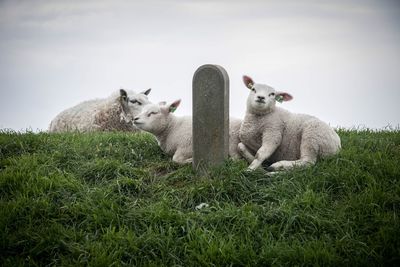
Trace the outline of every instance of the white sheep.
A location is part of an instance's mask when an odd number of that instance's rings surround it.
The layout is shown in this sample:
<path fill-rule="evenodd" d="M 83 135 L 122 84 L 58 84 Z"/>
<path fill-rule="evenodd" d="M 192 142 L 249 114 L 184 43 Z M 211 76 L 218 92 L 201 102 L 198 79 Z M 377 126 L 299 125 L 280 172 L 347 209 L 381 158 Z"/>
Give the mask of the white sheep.
<path fill-rule="evenodd" d="M 275 106 L 277 102 L 292 100 L 291 94 L 276 91 L 272 88 L 266 85 L 260 84 L 255 84 L 251 78 L 247 76 L 243 76 L 243 80 L 247 88 L 251 90 L 247 99 L 247 107 L 246 114 L 240 129 L 240 138 L 241 142 L 238 146 L 241 154 L 251 163 L 248 169 L 253 170 L 259 167 L 266 159 L 270 163 L 274 163 L 268 168 L 272 171 L 289 169 L 295 166 L 303 166 L 315 164 L 317 158 L 333 155 L 339 151 L 341 147 L 340 139 L 336 132 L 328 125 L 315 117 L 302 114 L 295 114 L 281 108 Z"/>
<path fill-rule="evenodd" d="M 188 116 L 179 117 L 172 114 L 179 105 L 181 100 L 177 100 L 168 105 L 164 102 L 157 104 L 150 104 L 143 108 L 142 112 L 134 118 L 134 124 L 140 129 L 149 132 L 155 136 L 162 151 L 169 155 L 173 156 L 172 161 L 183 164 L 192 162 L 193 153 L 192 146 L 192 117 Z M 230 132 L 229 136 L 230 140 L 229 145 L 229 155 L 235 159 L 240 158 L 240 153 L 238 149 L 239 137 L 239 131 L 241 124 L 241 120 L 230 118 Z"/>
<path fill-rule="evenodd" d="M 121 131 L 139 131 L 132 123 L 133 118 L 139 113 L 144 105 L 150 103 L 147 97 L 151 90 L 151 88 L 141 93 L 136 93 L 128 90 L 129 94 L 124 89 L 120 89 L 119 92 L 113 93 L 110 97 L 103 99 L 97 99 L 83 102 L 75 106 L 65 110 L 56 116 L 51 122 L 49 128 L 49 132 L 66 132 L 77 131 L 81 132 L 104 131 L 110 131 L 114 130 Z"/>

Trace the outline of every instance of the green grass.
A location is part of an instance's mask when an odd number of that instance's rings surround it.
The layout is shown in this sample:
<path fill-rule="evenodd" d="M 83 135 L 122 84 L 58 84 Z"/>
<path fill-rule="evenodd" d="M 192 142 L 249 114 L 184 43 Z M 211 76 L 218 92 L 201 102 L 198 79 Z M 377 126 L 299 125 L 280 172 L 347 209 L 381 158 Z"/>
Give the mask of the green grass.
<path fill-rule="evenodd" d="M 262 171 L 246 172 L 247 163 L 227 161 L 224 166 L 214 170 L 207 176 L 196 175 L 189 165 L 181 166 L 172 163 L 169 157 L 163 154 L 152 137 L 146 134 L 109 133 L 81 134 L 14 133 L 4 131 L 0 133 L 0 266 L 7 266 L 191 266 L 280 266 L 303 265 L 330 266 L 355 266 L 400 265 L 400 134 L 399 130 L 376 132 L 367 130 L 357 131 L 340 130 L 343 149 L 339 155 L 319 162 L 315 166 L 268 177 Z M 196 211 L 196 206 L 204 202 L 210 206 Z"/>

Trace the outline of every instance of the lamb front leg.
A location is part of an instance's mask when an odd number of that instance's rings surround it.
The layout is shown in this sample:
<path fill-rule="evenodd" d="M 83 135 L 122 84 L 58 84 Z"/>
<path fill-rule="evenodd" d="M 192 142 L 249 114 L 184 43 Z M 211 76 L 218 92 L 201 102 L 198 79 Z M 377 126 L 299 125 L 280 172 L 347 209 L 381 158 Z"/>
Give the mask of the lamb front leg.
<path fill-rule="evenodd" d="M 172 159 L 175 162 L 179 164 L 186 164 L 191 163 L 193 162 L 193 158 L 192 157 L 188 157 L 182 154 L 178 151 L 174 154 L 174 155 Z"/>
<path fill-rule="evenodd" d="M 250 163 L 254 160 L 255 157 L 254 156 L 251 152 L 243 143 L 239 143 L 238 145 L 238 149 L 239 149 L 241 155 Z"/>
<path fill-rule="evenodd" d="M 262 146 L 257 152 L 255 157 L 248 168 L 250 170 L 254 170 L 260 167 L 265 160 L 271 156 L 274 151 L 270 148 L 265 146 Z"/>
<path fill-rule="evenodd" d="M 263 138 L 262 146 L 260 147 L 255 156 L 254 160 L 253 160 L 248 168 L 250 170 L 254 170 L 260 167 L 264 161 L 270 157 L 275 151 L 278 147 L 280 143 L 281 139 L 281 136 L 277 136 L 274 138 L 268 137 L 268 140 L 267 138 Z"/>

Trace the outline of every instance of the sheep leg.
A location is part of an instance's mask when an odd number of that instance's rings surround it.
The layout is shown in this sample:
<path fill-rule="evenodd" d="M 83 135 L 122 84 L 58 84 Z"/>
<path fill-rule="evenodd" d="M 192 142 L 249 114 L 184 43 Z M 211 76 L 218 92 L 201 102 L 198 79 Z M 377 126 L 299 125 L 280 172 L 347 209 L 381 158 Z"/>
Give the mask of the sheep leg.
<path fill-rule="evenodd" d="M 295 167 L 303 167 L 310 166 L 315 164 L 317 160 L 317 155 L 316 151 L 318 151 L 318 147 L 315 145 L 311 145 L 307 142 L 302 142 L 300 149 L 300 151 L 301 155 L 299 160 L 290 161 L 284 160 L 275 163 L 270 166 L 269 169 L 274 170 L 286 170 L 291 169 Z"/>
<path fill-rule="evenodd" d="M 230 126 L 229 145 L 229 155 L 232 159 L 237 160 L 241 159 L 242 157 L 242 156 L 238 147 L 239 142 L 240 144 L 239 134 L 236 130 L 236 133 L 235 130 L 233 126 Z M 241 124 L 240 120 L 238 123 L 238 127 L 240 127 L 240 122 Z M 232 121 L 231 124 L 233 123 Z"/>
<path fill-rule="evenodd" d="M 234 160 L 238 160 L 242 158 L 240 151 L 240 148 L 239 150 L 238 145 L 236 145 L 232 142 L 230 140 L 229 149 L 229 156 Z"/>
<path fill-rule="evenodd" d="M 240 153 L 236 152 L 232 153 L 231 153 L 228 155 L 232 158 L 230 159 L 236 160 L 240 160 L 242 158 Z"/>
<path fill-rule="evenodd" d="M 284 160 L 276 162 L 269 167 L 269 169 L 274 170 L 287 170 L 291 169 L 295 167 L 303 167 L 310 166 L 315 164 L 317 160 L 319 148 L 318 142 L 316 142 L 315 129 L 307 128 L 303 130 L 303 135 L 301 140 L 300 149 L 300 159 L 291 161 Z"/>
<path fill-rule="evenodd" d="M 188 158 L 183 155 L 179 153 L 175 153 L 172 159 L 175 162 L 179 164 L 185 164 L 192 163 L 193 159 L 194 158 Z"/>
<path fill-rule="evenodd" d="M 292 161 L 288 161 L 284 160 L 277 162 L 271 165 L 268 169 L 274 171 L 283 170 L 287 170 L 291 169 L 295 167 L 304 167 L 309 166 L 315 164 L 315 161 L 312 160 L 307 158 L 303 158 L 301 159 Z"/>
<path fill-rule="evenodd" d="M 254 161 L 254 156 L 250 151 L 243 143 L 239 143 L 238 146 L 239 151 L 242 156 L 250 163 L 253 161 Z"/>
<path fill-rule="evenodd" d="M 264 161 L 272 155 L 276 148 L 276 146 L 271 145 L 267 144 L 263 144 L 259 150 L 258 150 L 254 159 L 248 168 L 250 170 L 254 170 L 261 166 Z"/>

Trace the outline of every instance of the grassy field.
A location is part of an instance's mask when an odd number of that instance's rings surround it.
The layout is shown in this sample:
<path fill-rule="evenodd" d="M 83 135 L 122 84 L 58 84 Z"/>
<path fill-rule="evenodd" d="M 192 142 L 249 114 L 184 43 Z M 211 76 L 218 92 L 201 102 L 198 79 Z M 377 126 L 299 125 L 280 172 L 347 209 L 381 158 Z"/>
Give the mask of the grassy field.
<path fill-rule="evenodd" d="M 354 266 L 400 265 L 400 131 L 382 132 L 340 130 L 343 149 L 336 157 L 320 161 L 315 166 L 269 177 L 262 171 L 246 172 L 247 163 L 227 161 L 225 165 L 212 171 L 208 176 L 197 176 L 190 167 L 173 164 L 168 156 L 163 155 L 151 135 L 118 133 L 76 134 L 16 133 L 4 131 L 0 133 L 0 266 L 162 266 L 289 266 L 293 265 Z M 208 203 L 208 207 L 196 211 L 199 203 Z"/>

